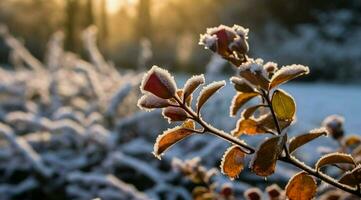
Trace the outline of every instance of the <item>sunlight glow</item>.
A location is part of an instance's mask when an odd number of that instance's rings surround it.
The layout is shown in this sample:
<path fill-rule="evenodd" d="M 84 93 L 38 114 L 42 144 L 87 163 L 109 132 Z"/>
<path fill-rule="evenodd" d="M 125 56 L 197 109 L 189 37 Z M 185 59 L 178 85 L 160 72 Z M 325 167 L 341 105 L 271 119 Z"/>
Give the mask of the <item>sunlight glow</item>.
<path fill-rule="evenodd" d="M 124 6 L 130 6 L 136 4 L 138 0 L 107 0 L 107 9 L 109 13 L 113 14 L 117 12 L 118 10 Z"/>

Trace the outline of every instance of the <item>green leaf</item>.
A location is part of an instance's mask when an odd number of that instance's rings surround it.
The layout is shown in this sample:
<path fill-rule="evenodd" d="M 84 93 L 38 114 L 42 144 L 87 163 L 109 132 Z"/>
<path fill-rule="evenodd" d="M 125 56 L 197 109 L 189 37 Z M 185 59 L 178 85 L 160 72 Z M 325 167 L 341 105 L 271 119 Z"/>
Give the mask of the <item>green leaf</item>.
<path fill-rule="evenodd" d="M 312 130 L 308 133 L 301 135 L 295 137 L 290 140 L 289 149 L 289 153 L 291 153 L 295 151 L 295 150 L 301 146 L 302 146 L 307 143 L 323 135 L 327 135 L 327 130 L 324 128 L 319 128 L 321 129 L 316 129 Z"/>
<path fill-rule="evenodd" d="M 294 118 L 294 117 L 296 110 L 296 105 L 294 99 L 288 94 L 285 91 L 281 90 L 277 90 L 273 93 L 272 100 L 272 106 L 278 119 L 283 120 L 288 120 L 292 121 Z"/>

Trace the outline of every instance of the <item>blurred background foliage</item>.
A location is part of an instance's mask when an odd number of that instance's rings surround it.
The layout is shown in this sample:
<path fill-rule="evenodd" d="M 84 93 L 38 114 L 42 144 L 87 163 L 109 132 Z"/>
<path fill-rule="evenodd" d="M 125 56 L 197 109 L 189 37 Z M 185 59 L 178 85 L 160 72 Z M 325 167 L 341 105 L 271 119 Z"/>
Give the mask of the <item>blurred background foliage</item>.
<path fill-rule="evenodd" d="M 7 25 L 11 33 L 18 37 L 35 56 L 42 60 L 46 48 L 46 44 L 51 34 L 58 30 L 63 30 L 66 36 L 65 45 L 66 50 L 80 54 L 86 58 L 86 54 L 81 50 L 81 32 L 88 26 L 94 24 L 99 28 L 99 45 L 102 51 L 108 59 L 113 61 L 119 68 L 143 69 L 155 63 L 173 70 L 192 73 L 203 72 L 212 55 L 201 48 L 198 44 L 199 34 L 204 32 L 206 28 L 223 24 L 230 25 L 239 24 L 251 29 L 250 39 L 252 56 L 273 60 L 281 64 L 298 63 L 309 65 L 312 73 L 307 80 L 359 81 L 361 53 L 361 0 L 337 0 L 328 2 L 320 0 L 309 1 L 265 0 L 127 0 L 0 0 L 0 23 Z M 8 64 L 9 50 L 0 38 L 0 63 Z M 139 56 L 146 47 L 149 59 L 147 63 L 139 63 Z"/>

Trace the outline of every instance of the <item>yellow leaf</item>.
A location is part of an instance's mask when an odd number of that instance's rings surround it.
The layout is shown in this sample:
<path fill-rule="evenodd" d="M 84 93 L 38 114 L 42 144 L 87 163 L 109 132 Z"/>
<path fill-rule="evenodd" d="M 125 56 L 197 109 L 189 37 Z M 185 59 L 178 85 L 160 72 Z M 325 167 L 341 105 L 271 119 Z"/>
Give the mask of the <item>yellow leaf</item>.
<path fill-rule="evenodd" d="M 321 128 L 319 129 L 311 130 L 310 132 L 305 134 L 301 135 L 295 137 L 290 140 L 289 149 L 289 153 L 291 153 L 301 146 L 323 135 L 327 135 L 327 130 L 323 128 Z"/>
<path fill-rule="evenodd" d="M 240 147 L 239 147 L 235 145 L 227 149 L 223 156 L 221 164 L 221 169 L 222 173 L 228 176 L 232 179 L 236 178 L 239 174 L 244 168 L 244 163 L 243 165 L 245 154 Z"/>
<path fill-rule="evenodd" d="M 286 187 L 286 196 L 291 200 L 310 200 L 315 196 L 317 188 L 316 182 L 313 177 L 312 177 L 305 172 L 300 172 L 291 178 Z"/>
<path fill-rule="evenodd" d="M 235 116 L 239 109 L 246 103 L 254 97 L 258 95 L 258 93 L 254 92 L 250 93 L 237 93 L 234 97 L 231 104 L 230 109 L 230 114 L 231 116 Z"/>
<path fill-rule="evenodd" d="M 285 144 L 286 140 L 286 136 L 284 135 L 279 135 L 281 136 L 276 136 L 268 139 L 263 142 L 256 151 L 254 156 L 251 162 L 251 167 L 252 171 L 256 173 L 257 175 L 266 177 L 274 173 L 276 167 L 276 163 L 278 158 L 282 152 L 283 146 Z"/>
<path fill-rule="evenodd" d="M 278 119 L 283 120 L 293 120 L 296 110 L 296 105 L 294 99 L 288 94 L 282 90 L 277 90 L 273 93 L 272 100 L 272 106 Z"/>
<path fill-rule="evenodd" d="M 277 86 L 290 80 L 298 77 L 302 75 L 310 73 L 309 72 L 309 68 L 302 65 L 291 65 L 289 66 L 285 66 L 283 67 L 275 73 L 272 77 L 269 89 L 271 89 Z"/>
<path fill-rule="evenodd" d="M 332 164 L 346 163 L 351 164 L 355 164 L 355 162 L 351 155 L 337 152 L 333 153 L 332 153 L 325 155 L 319 159 L 317 163 L 316 164 L 316 170 L 319 170 L 321 167 Z"/>
<path fill-rule="evenodd" d="M 153 153 L 156 157 L 160 159 L 160 156 L 169 148 L 176 143 L 189 136 L 194 133 L 193 132 L 194 126 L 194 122 L 192 121 L 187 121 L 182 125 L 184 126 L 178 126 L 176 127 L 163 132 L 163 134 L 159 135 L 154 146 L 154 150 Z"/>

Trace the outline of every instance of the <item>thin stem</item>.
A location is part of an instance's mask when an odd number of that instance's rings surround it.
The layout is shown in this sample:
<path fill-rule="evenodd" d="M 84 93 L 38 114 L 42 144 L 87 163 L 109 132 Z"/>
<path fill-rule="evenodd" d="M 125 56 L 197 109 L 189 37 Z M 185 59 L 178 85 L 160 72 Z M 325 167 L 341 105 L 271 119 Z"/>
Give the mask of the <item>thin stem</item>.
<path fill-rule="evenodd" d="M 179 97 L 175 96 L 174 98 L 185 111 L 197 122 L 204 128 L 203 132 L 209 132 L 223 139 L 239 146 L 248 151 L 248 152 L 245 153 L 252 154 L 255 152 L 254 148 L 253 148 L 249 146 L 245 143 L 237 138 L 230 135 L 210 125 L 204 121 L 202 119 L 199 115 L 186 105 L 185 105 Z"/>
<path fill-rule="evenodd" d="M 356 188 L 356 190 L 350 187 L 340 183 L 336 181 L 332 178 L 329 176 L 317 171 L 301 162 L 295 158 L 294 157 L 286 156 L 287 157 L 282 157 L 278 159 L 282 161 L 291 164 L 313 176 L 333 186 L 350 193 L 355 195 L 359 197 L 361 197 L 361 193 L 358 192 Z"/>

